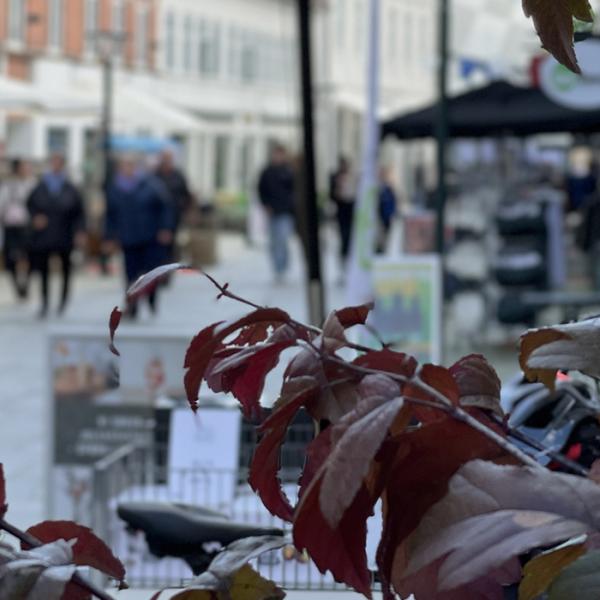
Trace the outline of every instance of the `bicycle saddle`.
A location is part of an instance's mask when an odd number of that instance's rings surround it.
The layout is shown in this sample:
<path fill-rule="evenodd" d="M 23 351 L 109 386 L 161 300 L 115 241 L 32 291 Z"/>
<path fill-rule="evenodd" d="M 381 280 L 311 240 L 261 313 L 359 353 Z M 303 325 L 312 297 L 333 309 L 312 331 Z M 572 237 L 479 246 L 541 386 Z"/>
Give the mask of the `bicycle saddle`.
<path fill-rule="evenodd" d="M 190 557 L 203 555 L 207 557 L 212 556 L 216 552 L 203 548 L 207 544 L 216 543 L 223 546 L 242 538 L 267 535 L 284 535 L 281 529 L 259 527 L 232 521 L 222 514 L 205 508 L 175 503 L 131 502 L 119 504 L 117 508 L 118 516 L 127 523 L 129 528 L 144 533 L 150 550 L 154 555 L 160 558 L 167 556 L 182 558 L 188 562 L 195 572 L 201 572 L 207 565 L 204 560 L 195 566 L 190 563 Z"/>

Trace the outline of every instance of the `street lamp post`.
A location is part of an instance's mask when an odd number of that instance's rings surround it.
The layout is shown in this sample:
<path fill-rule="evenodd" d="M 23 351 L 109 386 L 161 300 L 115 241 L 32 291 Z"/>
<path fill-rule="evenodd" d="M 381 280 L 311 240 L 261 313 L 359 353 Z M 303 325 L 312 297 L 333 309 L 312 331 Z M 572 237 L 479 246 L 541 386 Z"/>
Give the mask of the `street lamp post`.
<path fill-rule="evenodd" d="M 306 253 L 308 276 L 308 293 L 309 315 L 311 323 L 318 326 L 322 324 L 324 317 L 324 295 L 321 274 L 321 262 L 319 232 L 319 219 L 317 201 L 314 140 L 313 91 L 311 61 L 311 4 L 312 0 L 297 0 L 299 29 L 300 61 L 301 86 L 302 90 L 303 153 L 304 197 L 299 209 L 305 211 L 306 235 Z"/>
<path fill-rule="evenodd" d="M 111 147 L 113 112 L 114 86 L 114 67 L 113 56 L 115 52 L 121 49 L 125 39 L 125 34 L 111 31 L 99 31 L 94 33 L 102 68 L 102 105 L 100 129 L 101 137 L 101 147 L 103 167 L 103 182 L 104 188 L 111 179 L 113 166 Z"/>

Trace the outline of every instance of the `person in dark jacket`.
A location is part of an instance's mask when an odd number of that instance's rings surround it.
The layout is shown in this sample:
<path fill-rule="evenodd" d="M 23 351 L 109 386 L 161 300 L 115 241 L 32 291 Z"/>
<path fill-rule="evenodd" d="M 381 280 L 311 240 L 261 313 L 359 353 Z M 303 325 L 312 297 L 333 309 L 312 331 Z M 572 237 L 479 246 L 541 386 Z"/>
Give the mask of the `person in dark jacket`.
<path fill-rule="evenodd" d="M 82 245 L 84 241 L 84 208 L 81 194 L 77 187 L 69 180 L 65 170 L 65 160 L 63 155 L 56 153 L 50 159 L 50 167 L 30 193 L 27 203 L 30 219 L 31 232 L 29 239 L 31 269 L 39 273 L 41 280 L 42 302 L 40 313 L 41 319 L 47 315 L 49 300 L 49 265 L 51 256 L 56 255 L 61 262 L 62 280 L 62 291 L 58 314 L 64 312 L 68 301 L 72 268 L 71 255 L 75 244 Z"/>
<path fill-rule="evenodd" d="M 294 230 L 294 175 L 285 148 L 277 144 L 272 150 L 270 162 L 261 173 L 258 186 L 259 198 L 268 215 L 270 232 L 270 252 L 275 275 L 276 284 L 281 282 L 289 266 L 289 240 Z"/>
<path fill-rule="evenodd" d="M 161 153 L 159 163 L 156 171 L 156 175 L 162 182 L 169 193 L 171 203 L 174 216 L 174 228 L 173 230 L 174 238 L 168 249 L 169 255 L 169 261 L 177 261 L 175 242 L 178 230 L 182 220 L 192 203 L 192 195 L 190 191 L 186 177 L 175 165 L 173 153 L 169 148 Z"/>
<path fill-rule="evenodd" d="M 396 195 L 390 182 L 390 175 L 388 167 L 381 167 L 379 175 L 378 212 L 379 216 L 380 230 L 376 249 L 378 254 L 383 254 L 387 247 L 389 235 L 393 219 L 397 211 L 397 202 Z"/>
<path fill-rule="evenodd" d="M 118 171 L 113 180 L 107 187 L 106 194 L 107 202 L 105 236 L 112 251 L 115 244 L 119 244 L 123 252 L 124 264 L 127 285 L 132 284 L 138 277 L 168 261 L 168 250 L 172 242 L 175 218 L 168 193 L 162 182 L 155 176 L 139 170 L 134 159 L 129 156 L 120 160 Z M 152 312 L 156 312 L 156 289 L 149 297 L 149 302 Z M 137 315 L 137 307 L 131 304 L 128 308 L 128 315 L 133 318 Z"/>
<path fill-rule="evenodd" d="M 342 261 L 342 269 L 345 270 L 350 248 L 356 198 L 357 194 L 357 178 L 353 171 L 350 161 L 344 157 L 340 157 L 337 170 L 330 176 L 330 188 L 329 193 L 331 201 L 335 204 L 340 238 L 340 253 Z"/>
<path fill-rule="evenodd" d="M 29 163 L 20 159 L 12 159 L 10 167 L 10 175 L 0 185 L 0 225 L 3 229 L 4 236 L 3 245 L 4 266 L 10 275 L 18 299 L 23 301 L 27 298 L 30 267 L 28 257 L 29 213 L 27 207 L 27 200 L 36 182 L 31 173 Z"/>

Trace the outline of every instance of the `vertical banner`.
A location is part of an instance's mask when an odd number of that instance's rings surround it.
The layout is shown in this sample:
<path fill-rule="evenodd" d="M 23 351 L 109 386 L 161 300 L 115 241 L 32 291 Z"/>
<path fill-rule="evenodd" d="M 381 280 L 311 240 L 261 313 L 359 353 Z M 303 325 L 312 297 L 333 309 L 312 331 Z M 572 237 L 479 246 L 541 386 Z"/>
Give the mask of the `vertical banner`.
<path fill-rule="evenodd" d="M 377 159 L 379 140 L 379 127 L 377 113 L 379 102 L 379 37 L 380 5 L 379 0 L 369 0 L 369 30 L 368 53 L 366 76 L 367 86 L 367 100 L 364 123 L 363 144 L 363 152 L 358 197 L 353 226 L 351 251 L 348 272 L 346 295 L 348 304 L 359 304 L 373 300 L 372 266 L 377 225 L 376 220 L 376 205 L 378 194 Z"/>

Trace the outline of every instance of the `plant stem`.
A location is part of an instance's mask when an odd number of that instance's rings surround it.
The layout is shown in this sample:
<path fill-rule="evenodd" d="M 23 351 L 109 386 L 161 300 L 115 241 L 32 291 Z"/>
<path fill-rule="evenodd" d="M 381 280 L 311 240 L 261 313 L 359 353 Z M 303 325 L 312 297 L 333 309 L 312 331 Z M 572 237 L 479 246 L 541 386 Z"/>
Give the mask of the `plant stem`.
<path fill-rule="evenodd" d="M 0 519 L 0 530 L 3 530 L 15 537 L 25 544 L 33 548 L 39 547 L 43 545 L 38 539 L 12 525 L 3 519 Z M 114 598 L 98 587 L 84 578 L 80 573 L 75 572 L 71 580 L 75 584 L 79 587 L 95 596 L 101 600 L 114 600 Z"/>
<path fill-rule="evenodd" d="M 332 355 L 319 354 L 323 358 L 344 366 L 348 369 L 366 375 L 385 375 L 402 384 L 411 384 L 425 392 L 437 401 L 435 408 L 443 411 L 481 433 L 526 465 L 537 468 L 544 468 L 534 459 L 508 440 L 459 407 L 454 405 L 449 399 L 436 389 L 421 380 L 418 375 L 408 377 L 400 374 L 377 370 L 347 362 Z"/>
<path fill-rule="evenodd" d="M 526 465 L 536 468 L 544 468 L 534 459 L 508 440 L 453 403 L 439 391 L 426 383 L 417 375 L 409 377 L 394 373 L 371 369 L 347 362 L 334 355 L 322 353 L 314 344 L 309 342 L 308 347 L 315 351 L 324 360 L 328 360 L 342 365 L 348 369 L 363 374 L 383 374 L 403 384 L 412 384 L 428 394 L 440 404 L 434 407 L 449 414 L 454 418 L 466 424 L 494 442 L 500 447 Z M 227 285 L 220 285 L 211 275 L 201 271 L 219 291 L 220 295 L 258 309 L 262 307 L 231 292 Z M 291 325 L 311 332 L 317 335 L 321 334 L 322 330 L 313 326 L 309 326 L 294 320 L 290 320 Z M 362 352 L 369 352 L 373 349 L 361 345 L 347 342 L 346 347 Z"/>

